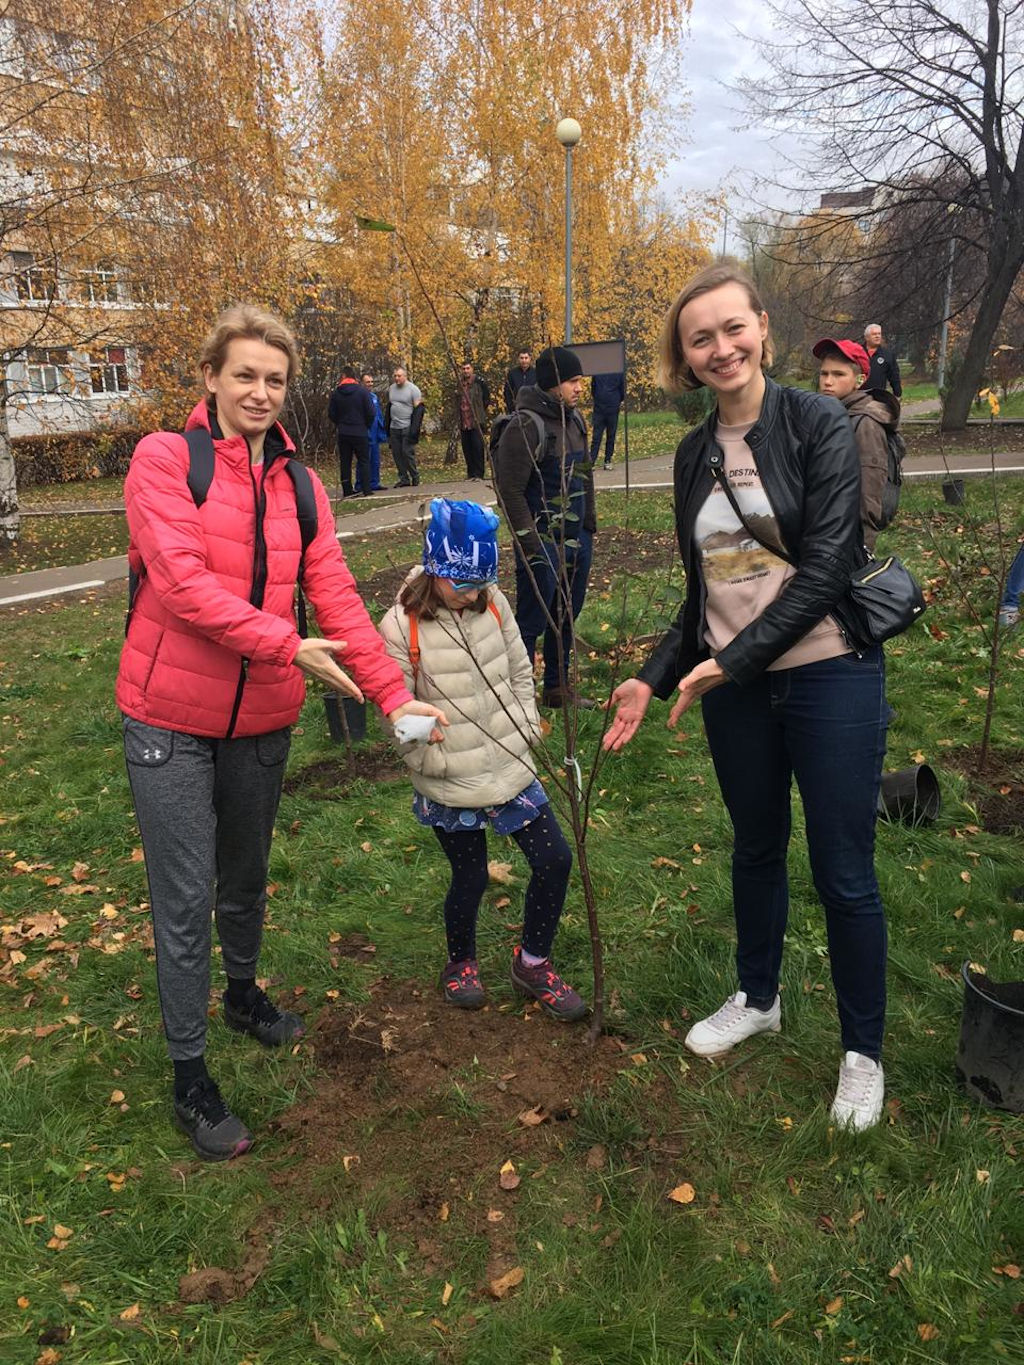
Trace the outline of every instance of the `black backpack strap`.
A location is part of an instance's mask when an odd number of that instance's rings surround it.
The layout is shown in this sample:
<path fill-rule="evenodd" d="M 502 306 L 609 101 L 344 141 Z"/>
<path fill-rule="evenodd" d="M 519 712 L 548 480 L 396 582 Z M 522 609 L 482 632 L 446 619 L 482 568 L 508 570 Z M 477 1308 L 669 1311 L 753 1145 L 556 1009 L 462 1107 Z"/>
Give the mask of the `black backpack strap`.
<path fill-rule="evenodd" d="M 196 507 L 201 507 L 205 501 L 213 478 L 215 459 L 215 451 L 211 434 L 205 427 L 197 427 L 182 433 L 188 449 L 189 461 L 187 485 Z M 127 635 L 136 595 L 141 581 L 142 574 L 129 568 L 128 597 L 124 631 Z"/>
<path fill-rule="evenodd" d="M 302 582 L 305 570 L 305 552 L 317 533 L 318 525 L 318 512 L 313 484 L 308 468 L 297 459 L 287 458 L 286 468 L 294 486 L 297 519 L 299 524 L 301 543 L 301 554 L 298 574 L 296 611 L 298 632 L 301 638 L 306 638 L 308 633 L 307 609 L 302 589 Z"/>
<path fill-rule="evenodd" d="M 211 433 L 204 427 L 196 427 L 185 432 L 184 436 L 189 452 L 189 467 L 187 481 L 195 505 L 198 509 L 204 504 L 213 478 L 215 462 L 215 452 Z"/>

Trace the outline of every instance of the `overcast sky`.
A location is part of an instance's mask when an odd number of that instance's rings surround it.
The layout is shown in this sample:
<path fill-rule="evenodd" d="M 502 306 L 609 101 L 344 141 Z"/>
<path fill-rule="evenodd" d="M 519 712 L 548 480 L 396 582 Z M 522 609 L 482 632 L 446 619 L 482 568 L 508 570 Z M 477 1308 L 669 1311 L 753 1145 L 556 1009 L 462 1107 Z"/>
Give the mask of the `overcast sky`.
<path fill-rule="evenodd" d="M 771 33 L 771 17 L 760 0 L 694 0 L 687 33 L 681 37 L 682 71 L 690 112 L 685 121 L 686 142 L 668 165 L 661 186 L 668 197 L 680 191 L 700 193 L 726 192 L 730 216 L 752 212 L 765 203 L 788 208 L 797 207 L 794 197 L 768 187 L 755 188 L 756 177 L 776 175 L 785 180 L 785 153 L 799 154 L 801 142 L 769 135 L 751 126 L 740 95 L 730 88 L 742 77 L 756 77 L 767 69 L 757 53 L 757 41 Z"/>

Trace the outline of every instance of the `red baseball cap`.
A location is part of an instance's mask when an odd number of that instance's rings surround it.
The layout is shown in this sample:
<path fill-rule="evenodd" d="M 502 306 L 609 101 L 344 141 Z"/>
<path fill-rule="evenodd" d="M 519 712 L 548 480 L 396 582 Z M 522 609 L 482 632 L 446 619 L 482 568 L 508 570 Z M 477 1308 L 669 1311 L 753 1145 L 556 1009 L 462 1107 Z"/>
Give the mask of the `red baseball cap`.
<path fill-rule="evenodd" d="M 825 338 L 817 342 L 812 349 L 815 357 L 821 359 L 831 350 L 838 351 L 849 360 L 859 365 L 866 380 L 870 372 L 870 360 L 866 351 L 859 343 L 847 340 L 840 340 Z"/>

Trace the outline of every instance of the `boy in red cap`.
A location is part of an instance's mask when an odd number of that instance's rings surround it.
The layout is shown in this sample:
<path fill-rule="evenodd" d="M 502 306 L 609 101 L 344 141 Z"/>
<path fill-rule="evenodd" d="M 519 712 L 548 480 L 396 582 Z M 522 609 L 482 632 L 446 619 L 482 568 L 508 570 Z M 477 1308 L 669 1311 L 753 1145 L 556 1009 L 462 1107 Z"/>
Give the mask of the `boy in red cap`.
<path fill-rule="evenodd" d="M 856 342 L 845 340 L 822 339 L 813 346 L 813 355 L 821 361 L 819 373 L 819 391 L 837 399 L 842 403 L 851 419 L 860 460 L 862 481 L 861 516 L 865 544 L 872 553 L 878 532 L 890 519 L 883 514 L 883 497 L 889 473 L 888 433 L 897 431 L 900 413 L 899 399 L 884 390 L 862 388 L 870 372 L 870 360 L 863 346 Z"/>

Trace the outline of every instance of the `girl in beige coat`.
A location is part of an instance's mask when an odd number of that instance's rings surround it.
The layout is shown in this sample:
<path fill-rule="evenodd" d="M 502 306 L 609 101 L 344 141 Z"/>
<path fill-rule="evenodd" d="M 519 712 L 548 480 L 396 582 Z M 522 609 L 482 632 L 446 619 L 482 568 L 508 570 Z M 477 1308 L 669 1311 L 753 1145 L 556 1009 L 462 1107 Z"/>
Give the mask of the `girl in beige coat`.
<path fill-rule="evenodd" d="M 440 982 L 446 1000 L 455 1007 L 475 1009 L 486 1003 L 477 963 L 476 926 L 480 903 L 488 884 L 486 828 L 513 838 L 530 864 L 531 877 L 526 891 L 522 943 L 513 953 L 511 980 L 518 993 L 536 999 L 547 1013 L 560 1020 L 576 1020 L 586 1013 L 585 1001 L 553 970 L 549 955 L 565 899 L 572 862 L 571 853 L 537 776 L 529 748 L 541 735 L 531 666 L 509 603 L 496 586 L 498 518 L 490 510 L 471 502 L 433 499 L 422 568 L 412 572 L 380 628 L 390 654 L 398 662 L 414 697 L 442 701 L 449 723 L 442 743 L 427 744 L 427 735 L 402 745 L 415 790 L 413 810 L 420 823 L 432 827 L 451 865 L 452 881 L 444 904 L 448 957 Z"/>

